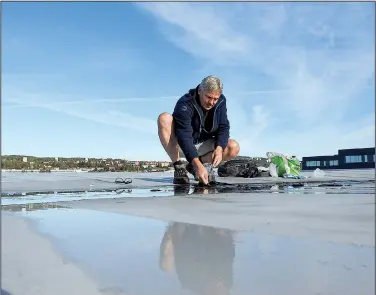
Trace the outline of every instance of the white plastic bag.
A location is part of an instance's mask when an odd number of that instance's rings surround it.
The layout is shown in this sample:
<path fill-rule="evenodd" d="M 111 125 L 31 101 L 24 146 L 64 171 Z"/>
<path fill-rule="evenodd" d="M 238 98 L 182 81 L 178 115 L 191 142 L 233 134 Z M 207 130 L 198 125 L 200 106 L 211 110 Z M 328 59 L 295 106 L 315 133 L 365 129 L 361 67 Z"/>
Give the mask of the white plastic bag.
<path fill-rule="evenodd" d="M 301 164 L 299 160 L 297 158 L 275 152 L 267 152 L 266 155 L 271 163 L 275 165 L 276 176 L 272 176 L 275 177 L 281 177 L 285 174 L 299 175 L 301 171 Z M 273 170 L 273 175 L 275 175 L 274 172 Z"/>
<path fill-rule="evenodd" d="M 279 178 L 278 177 L 277 168 L 275 164 L 273 163 L 271 163 L 269 167 L 269 172 L 271 177 Z"/>
<path fill-rule="evenodd" d="M 313 172 L 313 177 L 317 178 L 322 177 L 326 176 L 325 175 L 325 172 L 318 168 Z"/>

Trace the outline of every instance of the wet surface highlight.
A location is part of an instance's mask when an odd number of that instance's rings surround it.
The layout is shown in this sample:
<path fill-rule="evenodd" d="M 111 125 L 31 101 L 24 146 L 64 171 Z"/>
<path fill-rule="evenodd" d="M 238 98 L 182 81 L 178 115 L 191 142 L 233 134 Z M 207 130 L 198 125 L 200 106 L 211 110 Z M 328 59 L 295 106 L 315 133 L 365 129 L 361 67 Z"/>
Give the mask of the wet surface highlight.
<path fill-rule="evenodd" d="M 198 294 L 202 295 L 217 294 L 270 294 L 293 295 L 298 294 L 363 295 L 374 294 L 375 256 L 374 247 L 359 246 L 336 243 L 327 243 L 312 240 L 252 233 L 177 222 L 165 222 L 119 214 L 87 210 L 62 208 L 44 204 L 39 209 L 36 205 L 26 212 L 11 213 L 31 221 L 34 228 L 51 240 L 56 250 L 60 252 L 64 260 L 76 263 L 98 283 L 103 294 Z"/>
<path fill-rule="evenodd" d="M 310 194 L 374 194 L 375 190 L 374 181 L 332 181 L 334 182 L 316 183 L 310 183 L 294 182 L 276 184 L 270 183 L 231 183 L 217 182 L 207 186 L 201 184 L 179 185 L 174 185 L 149 188 L 123 188 L 114 190 L 82 191 L 58 192 L 49 191 L 45 192 L 13 193 L 4 193 L 2 196 L 2 205 L 48 202 L 75 201 L 89 199 L 108 199 L 132 197 L 158 197 L 179 196 L 200 194 L 253 193 L 281 193 Z"/>

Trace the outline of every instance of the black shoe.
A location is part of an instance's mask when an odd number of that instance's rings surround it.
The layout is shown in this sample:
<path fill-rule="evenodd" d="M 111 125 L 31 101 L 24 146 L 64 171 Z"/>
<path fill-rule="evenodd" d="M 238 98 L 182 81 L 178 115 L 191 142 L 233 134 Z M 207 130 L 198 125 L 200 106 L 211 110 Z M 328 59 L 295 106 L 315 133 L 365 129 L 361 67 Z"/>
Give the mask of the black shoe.
<path fill-rule="evenodd" d="M 197 181 L 200 179 L 197 176 L 197 171 L 195 167 L 190 163 L 188 163 L 186 167 L 186 169 L 190 174 L 194 176 L 195 180 Z"/>
<path fill-rule="evenodd" d="M 179 160 L 174 166 L 175 169 L 174 174 L 174 178 L 173 183 L 176 184 L 188 184 L 190 183 L 189 178 L 187 174 L 187 170 L 185 168 L 184 164 L 182 164 Z"/>

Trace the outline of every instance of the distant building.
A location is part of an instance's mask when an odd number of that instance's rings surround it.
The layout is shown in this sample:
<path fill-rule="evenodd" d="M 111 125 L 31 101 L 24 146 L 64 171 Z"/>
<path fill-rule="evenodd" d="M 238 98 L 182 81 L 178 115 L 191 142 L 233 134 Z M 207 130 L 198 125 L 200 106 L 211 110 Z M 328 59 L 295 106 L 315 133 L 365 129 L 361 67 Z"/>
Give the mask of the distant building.
<path fill-rule="evenodd" d="M 23 162 L 27 163 L 26 162 L 28 161 L 27 157 L 23 157 Z"/>
<path fill-rule="evenodd" d="M 59 158 L 57 157 L 55 157 L 55 161 L 58 162 L 59 160 Z"/>
<path fill-rule="evenodd" d="M 324 170 L 325 169 L 356 169 L 375 168 L 375 147 L 371 148 L 364 148 L 346 149 L 338 150 L 338 155 L 328 155 L 318 156 L 302 157 L 302 170 L 314 170 L 317 168 Z"/>

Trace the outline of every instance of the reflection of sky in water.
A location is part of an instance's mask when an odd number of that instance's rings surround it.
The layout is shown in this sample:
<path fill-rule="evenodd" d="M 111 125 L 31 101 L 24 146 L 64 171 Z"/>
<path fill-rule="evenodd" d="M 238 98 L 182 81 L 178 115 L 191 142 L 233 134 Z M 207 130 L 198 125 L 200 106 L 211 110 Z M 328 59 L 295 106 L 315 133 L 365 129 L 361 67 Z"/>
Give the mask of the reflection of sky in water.
<path fill-rule="evenodd" d="M 37 203 L 46 202 L 55 202 L 72 201 L 92 199 L 111 199 L 115 198 L 136 197 L 164 196 L 171 196 L 175 193 L 169 189 L 163 189 L 154 192 L 149 189 L 124 189 L 121 193 L 111 192 L 97 192 L 75 193 L 69 193 L 47 194 L 39 194 L 15 197 L 2 197 L 1 203 L 2 205 L 19 204 Z"/>
<path fill-rule="evenodd" d="M 293 238 L 247 233 L 234 233 L 234 247 L 232 247 L 232 232 L 224 230 L 220 231 L 212 228 L 176 223 L 168 225 L 164 222 L 118 214 L 87 210 L 55 209 L 29 212 L 20 214 L 37 220 L 38 228 L 54 240 L 54 244 L 66 257 L 75 261 L 91 274 L 102 288 L 121 290 L 127 294 L 234 294 L 284 294 L 289 295 L 298 294 L 365 295 L 374 294 L 374 248 L 330 243 L 325 243 Z M 182 284 L 187 288 L 183 293 Z M 160 265 L 167 271 L 162 272 Z M 172 264 L 172 271 L 168 272 Z M 227 287 L 232 290 L 226 292 Z"/>
<path fill-rule="evenodd" d="M 252 188 L 243 187 L 231 186 L 222 186 L 207 188 L 201 188 L 192 186 L 178 193 L 179 188 L 175 187 L 149 188 L 135 188 L 131 189 L 125 188 L 114 192 L 93 192 L 63 193 L 37 194 L 21 196 L 5 197 L 1 198 L 1 205 L 22 204 L 26 204 L 48 202 L 56 202 L 73 201 L 93 199 L 133 198 L 152 197 L 166 197 L 181 194 L 203 194 L 234 193 L 275 193 L 280 194 L 280 193 L 301 195 L 308 194 L 370 194 L 370 193 L 374 194 L 374 187 L 355 187 L 302 187 L 280 186 L 275 185 L 265 189 L 259 190 L 252 190 Z"/>

